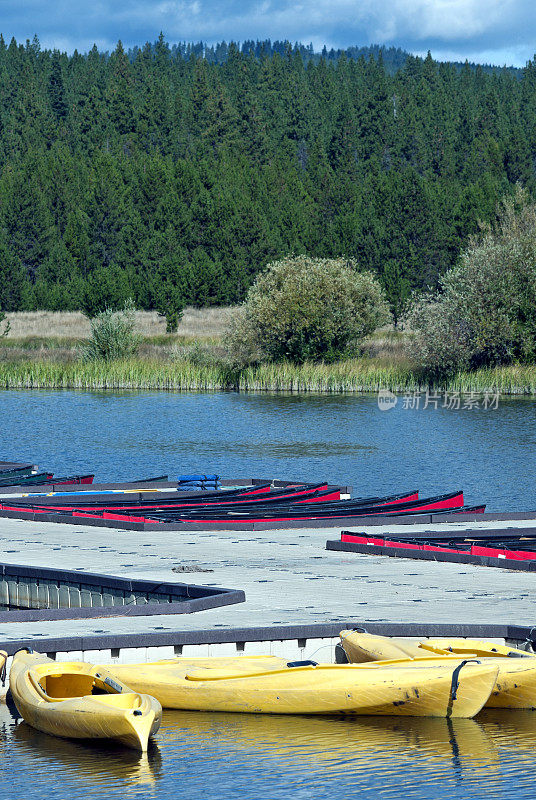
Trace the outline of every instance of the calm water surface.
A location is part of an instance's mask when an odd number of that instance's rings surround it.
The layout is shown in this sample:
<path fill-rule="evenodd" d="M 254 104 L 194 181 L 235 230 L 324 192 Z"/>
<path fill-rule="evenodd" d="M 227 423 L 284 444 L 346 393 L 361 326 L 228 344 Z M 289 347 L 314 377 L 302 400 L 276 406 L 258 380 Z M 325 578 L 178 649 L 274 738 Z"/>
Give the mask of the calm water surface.
<path fill-rule="evenodd" d="M 0 714 L 4 758 L 1 763 L 2 797 L 36 799 L 44 796 L 72 800 L 91 798 L 187 798 L 193 800 L 308 798 L 412 798 L 420 800 L 475 798 L 533 798 L 536 763 L 536 712 L 484 712 L 475 720 L 459 720 L 396 718 L 357 718 L 353 720 L 251 715 L 165 712 L 161 729 L 147 757 L 124 749 L 64 741 L 42 734 L 13 719 L 5 708 Z"/>
<path fill-rule="evenodd" d="M 193 471 L 214 472 L 224 476 L 274 477 L 314 481 L 325 480 L 354 485 L 354 495 L 369 495 L 419 488 L 423 496 L 464 488 L 467 503 L 488 502 L 488 510 L 536 510 L 536 403 L 523 399 L 502 399 L 497 410 L 449 410 L 440 408 L 406 410 L 401 397 L 394 410 L 380 412 L 375 396 L 306 396 L 221 393 L 203 394 L 136 392 L 11 391 L 0 391 L 0 460 L 32 461 L 59 474 L 95 472 L 97 481 L 126 480 L 167 473 L 172 477 Z"/>

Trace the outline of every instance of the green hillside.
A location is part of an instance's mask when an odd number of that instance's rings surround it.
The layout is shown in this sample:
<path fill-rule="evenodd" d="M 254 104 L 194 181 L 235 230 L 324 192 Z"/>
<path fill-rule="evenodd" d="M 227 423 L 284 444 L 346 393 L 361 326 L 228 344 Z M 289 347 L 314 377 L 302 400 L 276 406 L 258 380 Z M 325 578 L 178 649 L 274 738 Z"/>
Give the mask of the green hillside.
<path fill-rule="evenodd" d="M 63 54 L 41 49 L 37 40 L 23 44 L 0 42 L 0 308 L 7 310 L 44 308 L 97 310 L 132 297 L 139 308 L 155 308 L 169 303 L 224 304 L 239 302 L 258 271 L 270 261 L 292 252 L 328 257 L 345 254 L 380 275 L 395 313 L 412 289 L 435 284 L 439 274 L 452 265 L 478 220 L 491 218 L 498 198 L 520 180 L 534 192 L 536 153 L 536 66 L 530 63 L 524 71 L 451 65 L 387 50 L 385 64 L 379 48 L 317 54 L 310 48 L 256 43 L 210 48 L 200 45 L 169 47 L 163 39 L 126 54 L 120 44 L 113 53 Z"/>

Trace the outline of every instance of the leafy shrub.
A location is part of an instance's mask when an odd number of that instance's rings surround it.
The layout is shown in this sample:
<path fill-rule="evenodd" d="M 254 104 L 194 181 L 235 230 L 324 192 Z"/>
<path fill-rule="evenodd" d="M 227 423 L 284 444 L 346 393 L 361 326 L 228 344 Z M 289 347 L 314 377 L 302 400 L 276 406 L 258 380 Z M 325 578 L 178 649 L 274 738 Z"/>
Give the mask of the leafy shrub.
<path fill-rule="evenodd" d="M 414 333 L 408 340 L 409 353 L 423 367 L 433 374 L 444 375 L 460 369 L 469 369 L 510 363 L 515 360 L 533 362 L 536 355 L 536 205 L 530 202 L 526 191 L 517 185 L 514 195 L 503 200 L 497 211 L 497 222 L 493 225 L 482 225 L 479 234 L 471 238 L 457 265 L 442 277 L 440 293 L 416 298 L 403 323 Z"/>
<path fill-rule="evenodd" d="M 135 309 L 133 303 L 129 299 L 122 310 L 118 311 L 107 309 L 96 315 L 91 321 L 91 338 L 83 350 L 83 356 L 85 360 L 103 360 L 110 361 L 132 356 L 137 353 L 141 339 L 134 331 L 135 317 Z"/>
<path fill-rule="evenodd" d="M 303 256 L 293 256 L 270 264 L 250 289 L 243 305 L 233 320 L 227 338 L 230 351 L 238 363 L 252 363 L 265 360 L 280 361 L 286 359 L 296 363 L 302 363 L 307 360 L 331 362 L 355 352 L 357 343 L 391 318 L 382 287 L 371 273 L 357 271 L 355 262 L 348 259 L 320 259 Z"/>
<path fill-rule="evenodd" d="M 220 362 L 220 355 L 213 346 L 204 345 L 199 342 L 192 342 L 194 343 L 183 345 L 176 345 L 171 348 L 170 353 L 172 361 L 185 361 L 196 366 L 202 367 L 209 366 L 213 366 Z"/>

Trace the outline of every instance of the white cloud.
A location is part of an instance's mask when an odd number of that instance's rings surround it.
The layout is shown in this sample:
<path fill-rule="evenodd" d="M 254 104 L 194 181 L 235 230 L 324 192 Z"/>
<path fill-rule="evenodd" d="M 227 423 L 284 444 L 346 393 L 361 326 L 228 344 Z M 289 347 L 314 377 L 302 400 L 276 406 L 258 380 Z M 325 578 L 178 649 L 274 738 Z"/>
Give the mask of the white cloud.
<path fill-rule="evenodd" d="M 501 67 L 506 66 L 516 66 L 523 67 L 529 59 L 533 59 L 533 53 L 530 47 L 526 47 L 518 49 L 506 47 L 489 50 L 474 50 L 461 48 L 457 49 L 439 48 L 433 48 L 431 51 L 433 58 L 439 61 L 454 61 L 463 62 L 466 60 L 471 63 L 490 64 Z M 423 57 L 427 55 L 427 50 L 419 50 L 415 49 L 411 51 L 416 55 Z"/>
<path fill-rule="evenodd" d="M 44 46 L 85 49 L 94 41 L 108 49 L 120 38 L 128 46 L 155 39 L 162 29 L 169 41 L 202 39 L 209 42 L 264 38 L 297 40 L 307 43 L 312 41 L 318 50 L 323 45 L 341 47 L 374 43 L 399 46 L 414 52 L 426 52 L 429 48 L 438 57 L 522 64 L 531 54 L 535 46 L 531 36 L 536 24 L 536 6 L 533 0 L 297 0 L 133 0 L 96 0 L 91 5 L 85 0 L 58 0 L 53 4 L 42 0 L 2 0 L 2 32 L 23 41 L 37 32 Z"/>
<path fill-rule="evenodd" d="M 511 17 L 512 7 L 516 0 L 397 0 L 390 9 L 383 8 L 384 12 L 396 18 L 398 35 L 410 35 L 416 38 L 437 38 L 447 40 L 466 39 L 483 35 L 498 25 L 503 24 Z"/>

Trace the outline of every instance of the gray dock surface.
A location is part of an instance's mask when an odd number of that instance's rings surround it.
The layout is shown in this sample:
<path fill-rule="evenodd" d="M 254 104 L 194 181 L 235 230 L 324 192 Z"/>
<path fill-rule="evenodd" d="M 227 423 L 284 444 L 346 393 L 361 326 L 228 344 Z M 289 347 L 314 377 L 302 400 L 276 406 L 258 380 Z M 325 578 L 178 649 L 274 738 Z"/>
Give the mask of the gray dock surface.
<path fill-rule="evenodd" d="M 244 589 L 247 602 L 195 614 L 15 623 L 0 623 L 0 639 L 13 641 L 38 637 L 161 632 L 165 631 L 336 622 L 351 618 L 373 621 L 536 624 L 536 614 L 533 609 L 536 575 L 475 566 L 391 559 L 382 557 L 325 551 L 326 540 L 340 538 L 340 528 L 239 532 L 140 532 L 4 519 L 0 519 L 0 560 L 6 563 L 91 571 L 105 574 Z M 411 527 L 416 531 L 463 530 L 467 525 L 450 523 L 439 525 L 425 524 Z M 374 534 L 408 532 L 406 526 L 373 527 Z M 210 572 L 189 571 L 177 575 L 171 568 L 182 566 L 214 570 Z M 512 527 L 536 527 L 536 521 L 511 522 Z M 471 523 L 471 528 L 493 528 L 495 523 Z M 365 525 L 350 529 L 366 533 Z"/>

